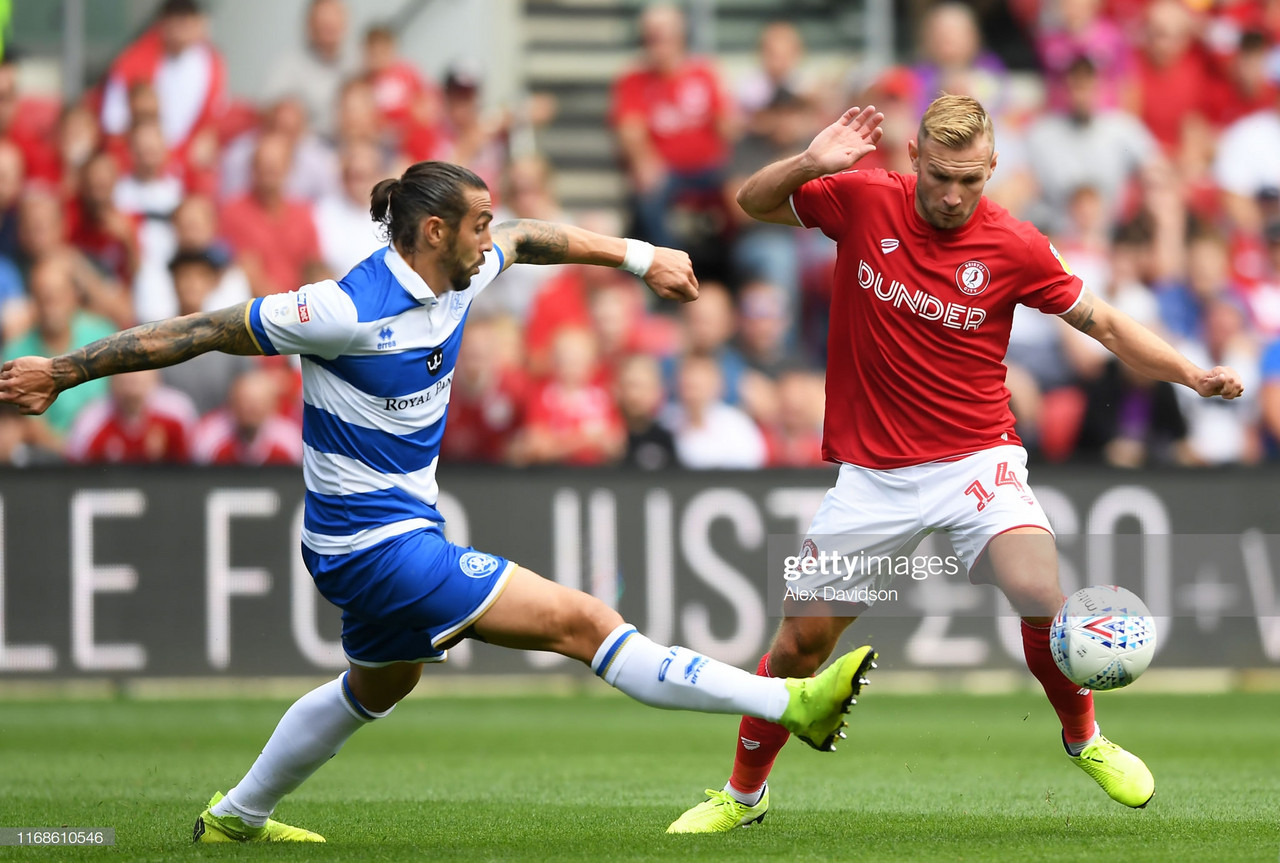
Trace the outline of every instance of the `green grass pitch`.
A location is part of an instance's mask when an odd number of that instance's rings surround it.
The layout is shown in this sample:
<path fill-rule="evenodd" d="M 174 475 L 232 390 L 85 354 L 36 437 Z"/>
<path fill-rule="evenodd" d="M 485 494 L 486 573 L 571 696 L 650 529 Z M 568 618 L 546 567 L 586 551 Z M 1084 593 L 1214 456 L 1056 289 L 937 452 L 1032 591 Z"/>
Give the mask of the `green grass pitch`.
<path fill-rule="evenodd" d="M 1144 756 L 1157 778 L 1157 796 L 1144 812 L 1115 805 L 1060 753 L 1053 714 L 1039 696 L 877 695 L 873 688 L 854 710 L 851 736 L 833 756 L 790 743 L 772 778 L 773 809 L 762 825 L 719 836 L 665 836 L 668 821 L 726 779 L 736 728 L 735 719 L 651 710 L 613 696 L 411 699 L 390 718 L 358 733 L 341 754 L 277 810 L 279 818 L 326 834 L 326 846 L 191 846 L 191 824 L 213 790 L 224 790 L 244 772 L 286 705 L 276 701 L 89 701 L 11 702 L 0 707 L 0 827 L 115 827 L 116 847 L 92 849 L 0 848 L 0 860 L 286 860 L 331 861 L 721 860 L 1018 861 L 1052 860 L 1175 861 L 1276 861 L 1280 855 L 1280 694 L 1170 696 L 1135 693 L 1099 697 L 1099 712 L 1107 735 Z"/>

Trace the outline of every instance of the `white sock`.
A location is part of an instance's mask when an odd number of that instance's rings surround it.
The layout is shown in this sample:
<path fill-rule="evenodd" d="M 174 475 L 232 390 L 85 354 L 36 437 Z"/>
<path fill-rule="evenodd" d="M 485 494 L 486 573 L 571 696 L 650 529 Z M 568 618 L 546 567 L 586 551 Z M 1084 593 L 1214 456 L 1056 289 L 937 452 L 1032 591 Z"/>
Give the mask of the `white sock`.
<path fill-rule="evenodd" d="M 1100 736 L 1100 727 L 1095 720 L 1095 729 L 1093 734 L 1087 741 L 1073 743 L 1065 742 L 1066 750 L 1074 757 L 1078 757 L 1085 748 L 1090 745 L 1095 744 Z"/>
<path fill-rule="evenodd" d="M 642 635 L 631 625 L 623 624 L 610 633 L 599 647 L 591 664 L 592 669 L 606 682 L 639 701 L 655 707 L 727 714 L 744 714 L 775 722 L 780 718 L 790 699 L 783 679 L 761 677 L 701 655 L 683 647 L 667 647 L 656 644 Z"/>
<path fill-rule="evenodd" d="M 726 783 L 723 790 L 727 792 L 734 800 L 746 806 L 753 807 L 759 804 L 764 795 L 767 786 L 767 782 L 754 792 L 742 792 L 733 787 L 731 783 Z"/>
<path fill-rule="evenodd" d="M 348 738 L 357 730 L 373 720 L 386 716 L 390 710 L 378 713 L 362 707 L 350 692 L 345 674 L 341 677 L 327 683 L 303 696 L 288 709 L 247 774 L 211 811 L 216 815 L 238 815 L 250 826 L 262 826 L 282 798 L 294 790 L 339 751 Z"/>

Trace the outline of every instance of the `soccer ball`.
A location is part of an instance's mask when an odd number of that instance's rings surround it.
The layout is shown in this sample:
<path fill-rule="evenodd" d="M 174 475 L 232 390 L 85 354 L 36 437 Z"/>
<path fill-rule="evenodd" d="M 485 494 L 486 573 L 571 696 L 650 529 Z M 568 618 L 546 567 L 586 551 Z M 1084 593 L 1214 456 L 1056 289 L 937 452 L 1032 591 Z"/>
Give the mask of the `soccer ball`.
<path fill-rule="evenodd" d="M 1157 633 L 1149 610 L 1140 598 L 1129 590 L 1116 586 L 1091 586 L 1078 591 L 1068 598 L 1051 624 L 1050 647 L 1055 663 L 1068 679 L 1079 686 L 1101 691 L 1116 689 L 1129 685 L 1141 675 L 1149 665 L 1156 647 Z"/>

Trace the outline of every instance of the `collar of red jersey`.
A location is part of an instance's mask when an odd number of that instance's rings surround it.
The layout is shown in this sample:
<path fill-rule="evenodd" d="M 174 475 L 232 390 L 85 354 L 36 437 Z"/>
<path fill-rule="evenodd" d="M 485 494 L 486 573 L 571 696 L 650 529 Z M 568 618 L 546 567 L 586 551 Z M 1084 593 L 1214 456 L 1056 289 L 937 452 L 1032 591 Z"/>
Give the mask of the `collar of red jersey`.
<path fill-rule="evenodd" d="M 392 245 L 388 244 L 384 257 L 384 261 L 392 274 L 404 289 L 422 304 L 432 307 L 439 303 L 441 298 L 436 295 L 418 273 L 414 271 Z"/>

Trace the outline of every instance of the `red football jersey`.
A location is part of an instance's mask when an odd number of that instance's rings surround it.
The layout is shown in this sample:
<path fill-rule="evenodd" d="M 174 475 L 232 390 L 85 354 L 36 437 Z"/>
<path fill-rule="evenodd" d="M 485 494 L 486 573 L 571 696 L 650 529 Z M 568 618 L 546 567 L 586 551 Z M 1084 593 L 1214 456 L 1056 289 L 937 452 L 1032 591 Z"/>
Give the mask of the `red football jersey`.
<path fill-rule="evenodd" d="M 610 121 L 615 125 L 630 115 L 642 115 L 653 145 L 665 164 L 674 170 L 692 172 L 717 167 L 728 155 L 728 143 L 721 137 L 718 124 L 728 107 L 719 79 L 713 67 L 702 60 L 692 59 L 674 75 L 667 76 L 645 69 L 628 72 L 615 83 Z"/>
<path fill-rule="evenodd" d="M 808 182 L 792 195 L 793 210 L 806 227 L 817 227 L 838 243 L 829 331 L 823 454 L 826 460 L 877 469 L 897 468 L 958 456 L 1018 440 L 1008 402 L 1004 363 L 1014 308 L 1019 303 L 1056 315 L 1070 311 L 1084 289 L 1043 234 L 983 197 L 970 221 L 958 229 L 944 231 L 931 227 L 914 209 L 916 176 L 876 170 L 844 172 Z"/>

